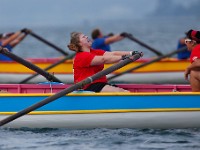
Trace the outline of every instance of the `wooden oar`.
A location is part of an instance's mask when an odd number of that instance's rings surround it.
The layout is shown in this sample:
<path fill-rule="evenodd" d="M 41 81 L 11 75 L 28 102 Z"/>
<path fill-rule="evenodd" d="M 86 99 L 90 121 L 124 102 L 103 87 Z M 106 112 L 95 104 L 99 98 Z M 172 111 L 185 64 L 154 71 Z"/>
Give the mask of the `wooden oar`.
<path fill-rule="evenodd" d="M 136 38 L 132 35 L 130 34 L 126 34 L 128 35 L 124 36 L 133 41 L 134 41 L 144 47 L 148 49 L 153 52 L 159 56 L 162 56 L 163 54 L 157 50 L 144 43 Z"/>
<path fill-rule="evenodd" d="M 134 61 L 135 61 L 141 57 L 139 54 L 135 54 L 137 55 L 134 55 L 133 59 L 128 58 L 106 69 L 100 72 L 96 73 L 96 74 L 85 79 L 71 86 L 70 87 L 63 90 L 51 96 L 46 98 L 39 102 L 23 110 L 0 121 L 0 126 L 2 126 L 24 115 L 28 114 L 28 113 L 37 109 L 65 95 L 74 91 L 75 90 L 79 89 L 86 85 L 91 83 L 95 80 L 101 78 L 101 77 L 106 75 L 128 64 Z"/>
<path fill-rule="evenodd" d="M 58 51 L 64 55 L 68 55 L 68 53 L 63 50 L 55 45 L 46 40 L 40 36 L 36 34 L 32 31 L 30 30 L 31 31 L 27 33 L 39 40 L 50 46 L 54 48 Z"/>
<path fill-rule="evenodd" d="M 69 59 L 73 58 L 75 54 L 73 54 L 68 56 L 67 56 L 64 58 L 53 64 L 52 64 L 49 66 L 43 69 L 44 71 L 48 71 L 48 70 L 53 68 L 64 62 Z M 35 73 L 37 74 L 34 74 L 21 81 L 20 84 L 26 83 L 27 82 L 35 77 L 39 75 L 39 73 Z"/>
<path fill-rule="evenodd" d="M 5 48 L 0 47 L 0 54 L 1 52 L 4 56 L 5 55 L 15 61 L 21 64 L 34 71 L 40 74 L 45 77 L 48 81 L 61 82 L 61 81 L 54 76 L 38 67 L 35 65 L 29 62 L 14 54 L 10 52 Z"/>
<path fill-rule="evenodd" d="M 127 70 L 121 73 L 114 75 L 110 77 L 108 77 L 108 80 L 111 80 L 122 75 L 133 71 L 142 67 L 146 66 L 155 62 L 159 61 L 164 58 L 169 57 L 179 52 L 181 52 L 187 50 L 187 47 L 182 47 L 184 48 L 181 48 L 177 50 L 173 51 L 169 53 L 154 59 L 150 61 L 137 66 Z"/>

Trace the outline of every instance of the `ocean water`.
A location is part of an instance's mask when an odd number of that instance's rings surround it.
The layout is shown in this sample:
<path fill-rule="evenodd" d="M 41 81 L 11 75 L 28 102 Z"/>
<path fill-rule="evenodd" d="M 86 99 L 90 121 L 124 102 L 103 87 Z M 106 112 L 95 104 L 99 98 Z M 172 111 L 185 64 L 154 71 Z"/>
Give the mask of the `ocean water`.
<path fill-rule="evenodd" d="M 181 18 L 165 18 L 153 19 L 148 18 L 141 20 L 129 20 L 107 21 L 97 22 L 95 23 L 85 22 L 72 26 L 68 25 L 54 26 L 49 26 L 45 24 L 41 24 L 41 26 L 31 26 L 26 28 L 30 29 L 36 34 L 40 36 L 55 45 L 59 47 L 70 54 L 74 53 L 67 48 L 70 38 L 70 33 L 74 31 L 82 32 L 90 37 L 91 31 L 95 28 L 99 28 L 106 34 L 111 33 L 115 33 L 127 32 L 132 34 L 136 38 L 142 42 L 163 53 L 166 54 L 176 49 L 177 45 L 178 39 L 185 36 L 185 32 L 191 29 L 200 29 L 199 18 L 195 17 L 185 17 Z M 59 57 L 64 55 L 32 36 L 28 35 L 21 43 L 14 48 L 13 52 L 21 57 L 25 58 L 30 57 L 36 58 L 41 57 Z M 157 56 L 153 52 L 128 39 L 125 39 L 119 42 L 111 44 L 111 48 L 113 51 L 118 50 L 133 50 L 142 51 L 144 54 L 144 58 L 153 57 Z M 17 27 L 13 26 L 11 27 L 1 27 L 1 32 L 10 32 L 19 30 L 25 27 Z"/>
<path fill-rule="evenodd" d="M 137 129 L 103 129 L 81 130 L 53 129 L 0 129 L 0 149 L 3 150 L 42 150 L 46 149 L 51 150 L 110 150 L 192 150 L 200 150 L 200 129 Z"/>
<path fill-rule="evenodd" d="M 156 129 L 103 129 L 81 130 L 53 129 L 0 129 L 0 150 L 42 150 L 46 149 L 53 150 L 98 150 L 174 150 L 188 150 L 192 149 L 195 150 L 200 149 L 200 129 L 170 129 L 166 130 Z M 90 36 L 92 29 L 98 27 L 105 33 L 116 33 L 127 32 L 133 34 L 136 38 L 161 52 L 165 54 L 176 49 L 178 39 L 184 36 L 184 33 L 190 29 L 200 29 L 199 18 L 186 17 L 184 18 L 163 18 L 155 19 L 133 20 L 107 21 L 94 23 L 86 22 L 73 26 L 50 26 L 46 25 L 25 27 L 30 29 L 35 33 L 59 47 L 71 54 L 71 52 L 66 47 L 69 42 L 69 34 L 73 31 L 80 31 Z M 62 54 L 33 37 L 29 35 L 12 51 L 16 54 L 24 58 L 31 57 L 37 58 L 40 57 L 61 57 Z M 156 55 L 143 47 L 140 46 L 136 43 L 125 38 L 124 40 L 111 45 L 112 50 L 134 50 L 143 51 L 145 57 L 155 57 Z M 20 30 L 23 27 L 17 27 L 13 26 L 11 27 L 1 27 L 2 32 L 7 32 Z"/>

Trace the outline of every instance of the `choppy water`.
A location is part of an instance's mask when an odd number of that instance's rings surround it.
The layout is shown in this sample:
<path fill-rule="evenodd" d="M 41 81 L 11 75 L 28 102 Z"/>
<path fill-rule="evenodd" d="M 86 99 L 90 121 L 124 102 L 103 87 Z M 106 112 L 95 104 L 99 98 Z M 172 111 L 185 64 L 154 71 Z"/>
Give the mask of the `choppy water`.
<path fill-rule="evenodd" d="M 0 150 L 28 150 L 42 150 L 46 149 L 53 150 L 93 150 L 91 149 L 100 150 L 162 150 L 189 150 L 191 149 L 196 150 L 200 149 L 200 129 L 167 129 L 169 130 L 159 129 L 103 129 L 81 130 L 52 129 L 0 129 Z"/>

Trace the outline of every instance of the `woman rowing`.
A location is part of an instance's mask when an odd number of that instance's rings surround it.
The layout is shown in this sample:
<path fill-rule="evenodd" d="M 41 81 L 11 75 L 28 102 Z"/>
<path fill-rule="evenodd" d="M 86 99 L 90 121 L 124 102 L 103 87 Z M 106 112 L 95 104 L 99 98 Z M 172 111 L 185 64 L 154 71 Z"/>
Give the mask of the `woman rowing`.
<path fill-rule="evenodd" d="M 187 39 L 185 39 L 185 43 L 187 46 L 188 50 L 192 51 L 191 52 L 190 59 L 191 65 L 189 65 L 185 71 L 185 77 L 188 81 L 188 77 L 190 74 L 190 81 L 191 87 L 193 92 L 200 92 L 200 31 L 193 30 L 189 30 L 187 33 Z"/>
<path fill-rule="evenodd" d="M 95 49 L 95 50 L 91 48 L 92 41 L 87 36 L 82 33 L 78 32 L 75 32 L 71 33 L 71 38 L 70 43 L 68 46 L 69 49 L 76 52 L 76 57 L 75 55 L 73 63 L 74 75 L 74 82 L 76 83 L 81 81 L 86 78 L 91 76 L 104 69 L 104 64 L 107 64 L 116 63 L 128 57 L 133 58 L 133 55 L 138 54 L 143 55 L 143 53 L 142 52 L 132 51 L 123 51 L 107 52 L 103 50 L 99 49 Z M 109 84 L 107 80 L 106 76 L 104 76 L 97 80 L 96 80 L 90 84 L 83 87 L 84 90 L 98 92 L 129 92 L 126 90 Z"/>

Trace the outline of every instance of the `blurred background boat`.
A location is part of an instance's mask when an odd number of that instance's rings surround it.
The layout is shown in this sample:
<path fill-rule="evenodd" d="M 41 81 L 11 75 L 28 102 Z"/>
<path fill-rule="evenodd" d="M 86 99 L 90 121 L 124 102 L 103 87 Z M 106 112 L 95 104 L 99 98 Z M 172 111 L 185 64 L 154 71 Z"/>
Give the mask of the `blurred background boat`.
<path fill-rule="evenodd" d="M 189 82 L 184 79 L 184 72 L 185 68 L 190 64 L 189 60 L 178 60 L 174 58 L 167 58 L 157 62 L 149 64 L 145 66 L 138 69 L 134 69 L 134 68 L 143 64 L 147 63 L 153 59 L 149 59 L 141 59 L 128 65 L 127 65 L 120 69 L 108 75 L 108 78 L 116 75 L 120 75 L 116 77 L 110 80 L 110 82 L 132 83 L 152 83 L 161 84 L 165 83 L 172 84 L 185 84 Z M 27 78 L 32 76 L 35 72 L 19 63 L 15 62 L 0 62 L 0 82 L 3 83 L 35 83 L 47 81 L 43 76 L 39 75 L 29 80 L 24 82 L 23 80 L 27 79 Z M 73 83 L 73 62 L 71 59 L 57 65 L 51 69 L 48 70 L 49 73 L 53 74 L 64 83 Z M 27 60 L 41 68 L 44 69 L 61 60 L 61 58 L 32 58 Z M 121 75 L 120 74 L 130 69 L 134 70 Z M 105 65 L 105 68 L 109 68 L 112 64 L 108 65 Z"/>

